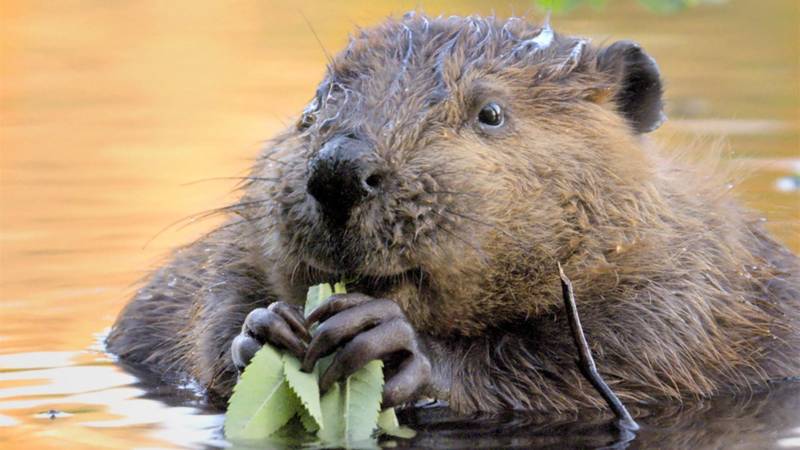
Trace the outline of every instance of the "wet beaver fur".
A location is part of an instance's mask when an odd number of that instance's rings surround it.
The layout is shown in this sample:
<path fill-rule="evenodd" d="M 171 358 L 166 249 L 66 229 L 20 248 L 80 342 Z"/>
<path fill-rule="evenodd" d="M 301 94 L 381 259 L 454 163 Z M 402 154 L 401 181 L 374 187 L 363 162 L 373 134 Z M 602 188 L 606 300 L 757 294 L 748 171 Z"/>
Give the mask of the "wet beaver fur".
<path fill-rule="evenodd" d="M 307 369 L 321 356 L 338 349 L 336 361 L 321 380 L 323 388 L 374 358 L 387 360 L 386 404 L 399 404 L 428 395 L 447 401 L 456 412 L 516 409 L 563 412 L 604 405 L 579 372 L 561 298 L 557 262 L 572 279 L 584 328 L 601 373 L 624 402 L 649 402 L 703 397 L 765 386 L 767 381 L 800 374 L 800 265 L 797 258 L 769 236 L 756 216 L 739 206 L 706 170 L 663 155 L 642 136 L 662 122 L 662 84 L 656 64 L 637 44 L 625 40 L 600 49 L 581 39 L 554 34 L 548 25 L 534 26 L 519 18 L 431 17 L 413 13 L 359 32 L 331 62 L 316 94 L 296 124 L 275 137 L 256 161 L 239 202 L 223 210 L 232 216 L 223 226 L 174 254 L 173 260 L 155 272 L 122 313 L 108 338 L 108 349 L 127 362 L 144 364 L 165 374 L 188 374 L 204 386 L 212 403 L 227 399 L 240 369 L 265 341 L 301 356 Z M 310 284 L 349 279 L 351 294 L 332 298 L 307 322 L 298 311 Z M 312 337 L 306 329 L 314 320 L 322 323 Z"/>

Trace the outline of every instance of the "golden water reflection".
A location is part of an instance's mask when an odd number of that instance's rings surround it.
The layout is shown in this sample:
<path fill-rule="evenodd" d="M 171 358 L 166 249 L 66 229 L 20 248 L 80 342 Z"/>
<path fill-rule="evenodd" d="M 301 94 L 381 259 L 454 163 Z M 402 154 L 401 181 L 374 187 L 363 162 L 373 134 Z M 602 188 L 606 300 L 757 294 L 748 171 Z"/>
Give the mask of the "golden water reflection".
<path fill-rule="evenodd" d="M 355 24 L 369 25 L 390 14 L 412 9 L 418 2 L 202 1 L 103 2 L 88 0 L 0 2 L 0 445 L 4 448 L 59 448 L 64 446 L 110 448 L 182 446 L 214 441 L 219 417 L 186 406 L 170 406 L 157 399 L 145 398 L 136 381 L 97 349 L 96 342 L 132 292 L 132 285 L 172 247 L 191 240 L 213 226 L 214 220 L 170 229 L 145 246 L 165 226 L 188 215 L 225 204 L 232 182 L 220 181 L 184 185 L 205 178 L 242 175 L 263 141 L 289 122 L 307 100 L 323 71 L 325 57 L 305 22 L 305 14 L 327 49 L 340 48 Z M 731 155 L 751 177 L 741 182 L 732 180 L 745 201 L 769 219 L 771 229 L 796 251 L 800 250 L 799 193 L 776 190 L 777 180 L 800 170 L 798 3 L 792 0 L 758 2 L 732 2 L 700 7 L 669 17 L 656 16 L 629 2 L 612 1 L 607 10 L 586 9 L 553 20 L 557 29 L 602 40 L 628 38 L 640 41 L 658 60 L 668 83 L 669 113 L 673 120 L 654 136 L 666 144 L 725 137 Z M 428 13 L 464 14 L 496 12 L 502 15 L 529 10 L 530 2 L 425 1 Z M 50 420 L 49 409 L 62 412 Z"/>

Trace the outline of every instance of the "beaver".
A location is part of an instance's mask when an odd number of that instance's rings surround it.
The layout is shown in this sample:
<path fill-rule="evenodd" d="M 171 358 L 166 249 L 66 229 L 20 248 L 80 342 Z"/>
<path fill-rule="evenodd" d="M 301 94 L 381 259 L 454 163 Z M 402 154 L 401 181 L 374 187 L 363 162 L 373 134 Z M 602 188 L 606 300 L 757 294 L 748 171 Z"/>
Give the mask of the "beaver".
<path fill-rule="evenodd" d="M 800 265 L 798 258 L 768 235 L 758 217 L 739 205 L 708 170 L 665 155 L 644 136 L 663 122 L 663 83 L 656 63 L 636 42 L 622 41 L 605 46 L 555 33 L 547 22 L 536 25 L 516 17 L 437 17 L 413 12 L 353 35 L 345 49 L 330 60 L 325 76 L 297 122 L 272 139 L 256 161 L 238 202 L 223 209 L 229 220 L 194 243 L 176 251 L 168 264 L 156 270 L 119 316 L 107 339 L 108 349 L 124 361 L 149 367 L 163 374 L 186 374 L 202 384 L 211 404 L 225 404 L 240 371 L 264 342 L 298 355 L 307 371 L 320 357 L 338 352 L 319 382 L 322 390 L 374 359 L 385 360 L 384 405 L 402 405 L 427 397 L 443 400 L 457 413 L 521 410 L 564 412 L 605 405 L 581 376 L 562 303 L 558 263 L 572 280 L 585 333 L 602 375 L 623 401 L 639 403 L 697 398 L 767 386 L 768 381 L 800 374 Z M 349 293 L 332 296 L 306 319 L 299 312 L 309 285 L 347 279 Z"/>

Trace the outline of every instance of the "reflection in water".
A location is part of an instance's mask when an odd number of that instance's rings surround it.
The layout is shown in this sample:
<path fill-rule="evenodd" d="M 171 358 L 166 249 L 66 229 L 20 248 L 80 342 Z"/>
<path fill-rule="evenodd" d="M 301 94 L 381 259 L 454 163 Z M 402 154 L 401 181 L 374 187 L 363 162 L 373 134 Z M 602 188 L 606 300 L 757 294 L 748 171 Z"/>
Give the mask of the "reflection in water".
<path fill-rule="evenodd" d="M 7 355 L 0 361 L 17 367 L 24 361 L 42 361 L 41 356 L 54 356 L 55 365 L 49 366 L 38 364 L 35 369 L 9 369 L 4 364 L 0 375 L 0 426 L 11 426 L 3 436 L 11 442 L 29 443 L 41 440 L 42 444 L 50 443 L 53 447 L 84 445 L 101 448 L 128 448 L 135 444 L 144 446 L 171 443 L 178 446 L 206 444 L 215 445 L 223 416 L 203 410 L 201 406 L 192 406 L 188 395 L 183 396 L 183 403 L 165 402 L 163 398 L 151 398 L 151 391 L 142 386 L 138 378 L 120 369 L 107 355 L 97 352 L 61 352 L 54 355 L 26 354 Z"/>
<path fill-rule="evenodd" d="M 131 292 L 130 286 L 169 249 L 203 234 L 214 223 L 172 228 L 142 249 L 163 226 L 194 213 L 225 204 L 228 186 L 224 180 L 182 185 L 208 178 L 243 175 L 262 141 L 281 129 L 305 105 L 324 69 L 325 57 L 302 17 L 306 15 L 328 50 L 339 48 L 355 24 L 373 24 L 389 13 L 412 9 L 418 2 L 270 2 L 247 0 L 233 3 L 176 1 L 103 2 L 78 0 L 52 3 L 6 2 L 0 10 L 0 245 L 0 445 L 4 448 L 101 448 L 221 446 L 220 415 L 204 409 L 191 386 L 169 391 L 145 374 L 121 369 L 96 345 L 96 335 L 109 326 Z M 775 234 L 796 251 L 800 250 L 800 193 L 795 187 L 800 156 L 798 71 L 797 1 L 730 2 L 701 6 L 667 17 L 655 16 L 631 2 L 614 0 L 605 10 L 581 9 L 553 21 L 557 29 L 603 41 L 626 38 L 640 41 L 658 60 L 667 82 L 669 123 L 653 137 L 669 147 L 703 140 L 690 148 L 709 149 L 707 143 L 724 136 L 739 172 L 750 177 L 731 183 L 747 203 L 764 215 Z M 639 412 L 644 426 L 629 448 L 800 448 L 800 389 L 796 383 L 777 387 L 772 392 Z M 412 442 L 396 442 L 398 446 L 577 447 L 619 444 L 607 417 L 534 418 L 515 415 L 490 419 L 450 417 L 442 410 L 406 411 L 403 417 L 421 432 Z M 432 14 L 510 13 L 529 10 L 529 1 L 487 2 L 430 0 L 423 5 Z"/>
<path fill-rule="evenodd" d="M 635 436 L 623 435 L 613 427 L 608 417 L 584 415 L 578 417 L 556 418 L 533 418 L 518 414 L 489 419 L 452 417 L 442 409 L 408 411 L 402 418 L 419 432 L 416 438 L 408 442 L 399 442 L 399 446 L 457 448 L 498 447 L 539 448 L 585 448 L 589 447 L 638 448 L 704 448 L 715 449 L 789 447 L 800 438 L 797 413 L 800 409 L 800 382 L 788 382 L 773 387 L 770 391 L 736 398 L 722 398 L 692 404 L 676 405 L 637 411 L 638 420 L 642 428 Z"/>

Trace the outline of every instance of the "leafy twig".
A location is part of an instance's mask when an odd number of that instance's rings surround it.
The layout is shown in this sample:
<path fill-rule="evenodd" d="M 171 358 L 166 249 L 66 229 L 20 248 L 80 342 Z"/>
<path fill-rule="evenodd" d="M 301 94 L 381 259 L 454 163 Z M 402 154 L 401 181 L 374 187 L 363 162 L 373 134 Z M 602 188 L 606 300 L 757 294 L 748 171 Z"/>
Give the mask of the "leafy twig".
<path fill-rule="evenodd" d="M 639 431 L 639 426 L 631 416 L 623 404 L 602 378 L 598 372 L 582 328 L 575 301 L 572 284 L 559 263 L 558 265 L 563 297 L 573 338 L 579 354 L 578 365 L 582 373 L 601 395 L 618 419 L 617 424 L 622 431 Z"/>

